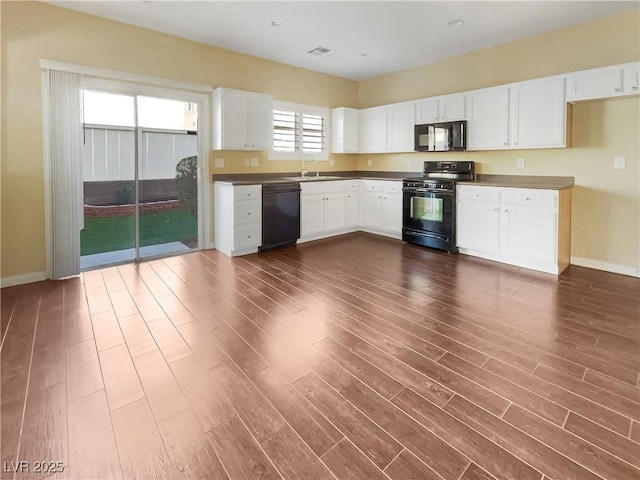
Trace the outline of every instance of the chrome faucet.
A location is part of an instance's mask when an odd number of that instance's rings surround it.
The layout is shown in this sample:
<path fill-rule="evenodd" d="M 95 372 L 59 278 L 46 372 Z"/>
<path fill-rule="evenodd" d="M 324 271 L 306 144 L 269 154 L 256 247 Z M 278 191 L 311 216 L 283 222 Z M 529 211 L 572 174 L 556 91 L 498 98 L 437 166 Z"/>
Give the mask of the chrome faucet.
<path fill-rule="evenodd" d="M 302 154 L 301 163 L 301 177 L 306 177 L 308 172 L 306 171 L 304 167 L 305 157 L 304 153 Z"/>

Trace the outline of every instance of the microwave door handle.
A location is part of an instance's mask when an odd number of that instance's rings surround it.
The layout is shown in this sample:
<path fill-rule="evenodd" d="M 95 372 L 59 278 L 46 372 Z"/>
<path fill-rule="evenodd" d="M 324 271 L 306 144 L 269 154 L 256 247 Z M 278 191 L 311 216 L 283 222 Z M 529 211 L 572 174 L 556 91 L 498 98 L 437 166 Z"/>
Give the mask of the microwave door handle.
<path fill-rule="evenodd" d="M 453 126 L 451 125 L 449 125 L 447 129 L 448 133 L 448 146 L 447 150 L 449 150 L 449 151 L 453 150 L 453 143 L 454 137 Z"/>

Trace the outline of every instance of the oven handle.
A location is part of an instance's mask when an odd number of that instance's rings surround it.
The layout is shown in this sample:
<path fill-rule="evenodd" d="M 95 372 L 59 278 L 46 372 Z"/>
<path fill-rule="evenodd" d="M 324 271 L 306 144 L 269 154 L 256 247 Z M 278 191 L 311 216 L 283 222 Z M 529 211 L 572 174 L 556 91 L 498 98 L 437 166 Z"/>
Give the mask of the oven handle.
<path fill-rule="evenodd" d="M 410 235 L 414 235 L 419 237 L 432 238 L 449 243 L 450 239 L 433 233 L 419 232 L 412 230 Z"/>
<path fill-rule="evenodd" d="M 445 189 L 441 189 L 431 188 L 433 189 L 422 188 L 404 187 L 402 192 L 413 193 L 436 193 L 453 195 L 454 193 L 453 191 Z"/>

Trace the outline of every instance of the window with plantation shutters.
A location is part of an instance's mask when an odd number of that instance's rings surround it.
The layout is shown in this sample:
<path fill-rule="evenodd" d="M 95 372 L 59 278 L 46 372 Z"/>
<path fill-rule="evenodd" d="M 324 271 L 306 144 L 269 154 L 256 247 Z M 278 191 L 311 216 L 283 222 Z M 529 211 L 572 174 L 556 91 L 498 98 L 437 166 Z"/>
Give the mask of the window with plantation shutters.
<path fill-rule="evenodd" d="M 272 157 L 280 159 L 293 159 L 312 158 L 316 160 L 324 160 L 328 159 L 327 144 L 327 123 L 328 109 L 280 102 L 274 102 L 273 119 L 273 140 Z"/>

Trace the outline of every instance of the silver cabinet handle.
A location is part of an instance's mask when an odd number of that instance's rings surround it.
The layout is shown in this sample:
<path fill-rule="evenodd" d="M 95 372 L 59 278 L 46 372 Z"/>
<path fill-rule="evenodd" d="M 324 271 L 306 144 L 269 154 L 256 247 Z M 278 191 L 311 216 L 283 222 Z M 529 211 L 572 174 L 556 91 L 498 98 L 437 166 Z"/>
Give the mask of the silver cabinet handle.
<path fill-rule="evenodd" d="M 614 92 L 620 92 L 621 90 L 621 88 L 616 88 L 615 87 Z"/>
<path fill-rule="evenodd" d="M 508 142 L 504 142 L 504 145 L 507 146 L 508 144 Z"/>
<path fill-rule="evenodd" d="M 247 238 L 251 238 L 251 234 L 250 236 L 249 234 Z"/>
<path fill-rule="evenodd" d="M 632 88 L 630 89 L 634 90 L 638 90 L 639 87 L 637 86 L 632 86 Z"/>
<path fill-rule="evenodd" d="M 531 199 L 528 197 L 525 198 L 526 201 L 530 201 Z"/>
<path fill-rule="evenodd" d="M 248 215 L 251 216 L 251 212 L 248 212 Z"/>
<path fill-rule="evenodd" d="M 495 212 L 499 211 L 499 208 L 495 208 L 494 211 L 497 211 Z"/>

